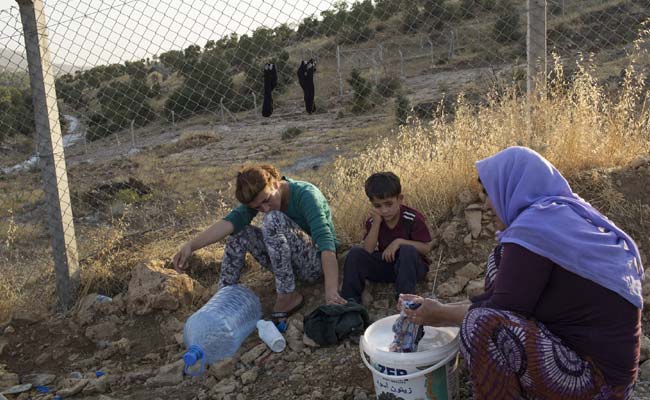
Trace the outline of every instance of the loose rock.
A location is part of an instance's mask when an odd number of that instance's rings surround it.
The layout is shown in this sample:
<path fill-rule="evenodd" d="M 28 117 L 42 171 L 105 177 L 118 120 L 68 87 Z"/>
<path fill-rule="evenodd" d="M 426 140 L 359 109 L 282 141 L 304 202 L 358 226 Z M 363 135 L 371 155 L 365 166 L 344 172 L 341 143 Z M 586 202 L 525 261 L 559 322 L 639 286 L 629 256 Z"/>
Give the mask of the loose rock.
<path fill-rule="evenodd" d="M 74 385 L 68 388 L 61 390 L 57 391 L 57 395 L 61 396 L 61 398 L 64 398 L 71 397 L 81 392 L 87 384 L 89 380 L 83 379 L 77 381 Z"/>
<path fill-rule="evenodd" d="M 484 280 L 482 279 L 477 279 L 469 282 L 466 287 L 466 293 L 469 298 L 474 297 L 479 295 L 483 293 L 484 291 Z"/>
<path fill-rule="evenodd" d="M 482 225 L 481 227 L 482 210 L 481 208 L 477 208 L 473 205 L 465 209 L 465 219 L 473 238 L 478 238 L 481 232 Z"/>
<path fill-rule="evenodd" d="M 253 383 L 256 381 L 258 376 L 259 371 L 260 370 L 256 367 L 250 370 L 245 372 L 241 375 L 241 379 L 243 384 L 246 385 Z"/>
<path fill-rule="evenodd" d="M 241 356 L 240 361 L 245 364 L 253 364 L 255 360 L 261 356 L 267 351 L 267 347 L 265 343 L 261 343 L 254 347 Z"/>
<path fill-rule="evenodd" d="M 218 380 L 221 380 L 231 375 L 232 374 L 236 364 L 236 360 L 233 358 L 227 358 L 214 364 L 209 367 L 209 375 L 213 377 Z"/>
<path fill-rule="evenodd" d="M 477 277 L 483 272 L 482 268 L 470 262 L 455 272 L 455 276 L 460 277 L 467 278 L 467 280 L 471 280 Z"/>
<path fill-rule="evenodd" d="M 28 391 L 32 388 L 32 384 L 30 383 L 26 383 L 28 384 L 16 385 L 11 387 L 7 389 L 2 392 L 4 394 L 17 394 L 22 393 Z"/>
<path fill-rule="evenodd" d="M 191 305 L 193 298 L 202 294 L 206 290 L 186 274 L 179 274 L 172 270 L 164 268 L 164 262 L 151 262 L 146 264 L 140 264 L 133 269 L 131 281 L 129 283 L 127 298 L 127 311 L 131 314 L 142 315 L 150 313 L 155 309 L 168 310 L 174 310 Z"/>
<path fill-rule="evenodd" d="M 24 383 L 29 383 L 35 386 L 45 386 L 51 383 L 56 379 L 56 375 L 43 373 L 44 374 L 32 374 L 26 375 L 21 378 Z"/>
<path fill-rule="evenodd" d="M 640 358 L 639 363 L 642 363 L 649 359 L 650 359 L 650 340 L 647 336 L 643 335 L 641 336 L 640 345 Z"/>
<path fill-rule="evenodd" d="M 174 363 L 163 366 L 159 369 L 157 375 L 153 377 L 148 379 L 145 383 L 146 386 L 173 386 L 177 385 L 181 383 L 183 379 L 183 372 L 184 364 L 182 360 L 179 360 Z"/>
<path fill-rule="evenodd" d="M 437 295 L 444 298 L 454 296 L 461 292 L 469 280 L 468 278 L 460 276 L 454 276 L 450 280 L 440 285 L 437 289 Z"/>

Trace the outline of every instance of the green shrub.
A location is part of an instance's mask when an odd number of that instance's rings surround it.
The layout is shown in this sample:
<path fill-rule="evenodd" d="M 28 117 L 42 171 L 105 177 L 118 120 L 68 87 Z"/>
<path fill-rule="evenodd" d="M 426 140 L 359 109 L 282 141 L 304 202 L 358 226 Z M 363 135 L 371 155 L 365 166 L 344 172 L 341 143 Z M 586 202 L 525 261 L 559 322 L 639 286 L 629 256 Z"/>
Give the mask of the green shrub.
<path fill-rule="evenodd" d="M 109 121 L 113 131 L 126 128 L 130 126 L 131 121 L 134 121 L 134 125 L 139 127 L 145 125 L 154 119 L 154 114 L 148 102 L 148 100 L 153 93 L 147 85 L 145 81 L 141 79 L 130 79 L 129 81 L 123 82 L 113 82 L 101 89 L 98 93 L 97 98 L 100 104 L 102 115 Z"/>
<path fill-rule="evenodd" d="M 176 90 L 167 100 L 164 107 L 167 118 L 172 121 L 172 111 L 176 121 L 185 119 L 197 113 L 217 110 L 220 106 L 221 99 L 224 98 L 224 105 L 233 104 L 232 99 L 234 98 L 232 77 L 229 66 L 219 54 L 207 53 L 189 73 L 182 87 Z"/>
<path fill-rule="evenodd" d="M 110 120 L 100 113 L 94 113 L 89 116 L 87 123 L 88 128 L 86 135 L 87 140 L 94 141 L 110 135 L 112 133 L 119 130 L 121 128 L 118 126 L 113 124 Z"/>
<path fill-rule="evenodd" d="M 358 70 L 353 69 L 350 76 L 347 80 L 353 91 L 353 95 L 351 111 L 354 113 L 362 113 L 367 111 L 374 106 L 371 99 L 372 91 L 372 84 L 367 79 L 362 76 Z"/>
<path fill-rule="evenodd" d="M 396 122 L 398 126 L 406 124 L 408 118 L 410 113 L 410 104 L 408 99 L 401 93 L 396 96 Z"/>
<path fill-rule="evenodd" d="M 376 0 L 375 5 L 374 14 L 379 20 L 384 21 L 388 19 L 392 16 L 396 14 L 400 10 L 400 6 L 401 0 Z"/>
<path fill-rule="evenodd" d="M 377 85 L 377 91 L 381 96 L 386 98 L 393 97 L 401 88 L 401 82 L 399 78 L 394 76 L 385 76 L 380 79 Z"/>
<path fill-rule="evenodd" d="M 35 127 L 34 122 L 32 100 L 29 89 L 20 89 L 13 87 L 8 87 L 0 86 L 0 142 L 7 136 L 12 136 L 16 134 L 28 135 L 32 133 Z"/>
<path fill-rule="evenodd" d="M 504 0 L 499 4 L 498 11 L 498 16 L 493 29 L 495 40 L 501 43 L 506 43 L 516 41 L 523 37 L 523 35 L 520 30 L 520 16 L 518 10 L 510 0 Z"/>
<path fill-rule="evenodd" d="M 403 12 L 401 24 L 400 29 L 403 33 L 415 33 L 418 29 L 422 23 L 425 16 L 420 11 L 416 2 L 414 1 L 410 1 L 406 3 L 406 7 Z"/>

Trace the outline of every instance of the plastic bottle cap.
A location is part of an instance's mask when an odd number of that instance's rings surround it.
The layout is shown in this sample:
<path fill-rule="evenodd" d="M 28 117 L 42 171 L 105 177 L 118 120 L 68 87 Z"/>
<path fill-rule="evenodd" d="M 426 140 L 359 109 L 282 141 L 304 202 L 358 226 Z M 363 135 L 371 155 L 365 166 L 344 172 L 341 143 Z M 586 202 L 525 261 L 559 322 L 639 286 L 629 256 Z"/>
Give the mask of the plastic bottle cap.
<path fill-rule="evenodd" d="M 38 392 L 43 393 L 49 393 L 50 389 L 48 387 L 44 386 L 36 386 L 35 388 Z"/>
<path fill-rule="evenodd" d="M 198 358 L 195 352 L 189 351 L 183 355 L 183 360 L 185 365 L 190 366 L 194 365 L 197 362 Z"/>
<path fill-rule="evenodd" d="M 185 366 L 190 366 L 194 365 L 197 361 L 203 357 L 203 353 L 201 349 L 197 346 L 195 345 L 191 345 L 193 346 L 190 346 L 187 352 L 183 355 L 183 359 Z"/>
<path fill-rule="evenodd" d="M 188 350 L 183 356 L 184 365 L 184 373 L 188 375 L 194 376 L 198 376 L 202 374 L 205 370 L 205 359 L 203 350 L 199 346 L 195 345 L 191 345 Z M 198 360 L 201 360 L 200 370 L 195 372 L 190 372 L 190 367 L 194 365 Z"/>

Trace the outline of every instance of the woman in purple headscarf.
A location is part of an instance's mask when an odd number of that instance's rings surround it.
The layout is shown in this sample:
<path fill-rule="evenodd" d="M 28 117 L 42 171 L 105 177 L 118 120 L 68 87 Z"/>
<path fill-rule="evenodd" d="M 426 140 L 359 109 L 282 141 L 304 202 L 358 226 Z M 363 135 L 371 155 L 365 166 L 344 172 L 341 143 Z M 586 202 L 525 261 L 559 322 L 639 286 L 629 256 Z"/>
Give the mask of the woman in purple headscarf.
<path fill-rule="evenodd" d="M 413 322 L 435 326 L 460 325 L 460 349 L 469 367 L 475 399 L 630 399 L 636 381 L 640 347 L 643 269 L 637 246 L 629 236 L 572 191 L 568 183 L 553 165 L 536 152 L 524 147 L 511 147 L 476 163 L 479 179 L 487 196 L 486 207 L 492 209 L 502 226 L 498 235 L 499 243 L 488 259 L 484 294 L 471 299 L 471 304 L 442 304 L 434 300 L 408 295 L 401 297 L 424 304 L 416 310 L 405 310 Z"/>

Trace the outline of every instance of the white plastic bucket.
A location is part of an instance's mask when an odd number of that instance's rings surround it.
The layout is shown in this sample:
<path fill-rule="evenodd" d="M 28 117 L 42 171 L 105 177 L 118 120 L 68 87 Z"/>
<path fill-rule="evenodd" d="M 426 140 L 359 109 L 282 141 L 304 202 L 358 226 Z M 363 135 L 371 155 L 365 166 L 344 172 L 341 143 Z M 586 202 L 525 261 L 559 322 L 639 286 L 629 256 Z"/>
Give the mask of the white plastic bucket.
<path fill-rule="evenodd" d="M 421 399 L 434 400 L 458 400 L 458 373 L 456 368 L 458 348 L 458 338 L 459 328 L 451 327 L 439 328 L 425 327 L 425 335 L 419 343 L 418 352 L 410 353 L 398 353 L 389 351 L 389 346 L 395 336 L 391 328 L 399 315 L 393 315 L 377 321 L 367 328 L 360 341 L 360 351 L 362 360 L 372 373 L 377 397 L 389 399 L 417 400 Z"/>

